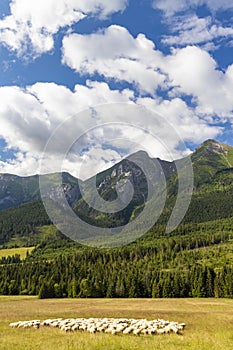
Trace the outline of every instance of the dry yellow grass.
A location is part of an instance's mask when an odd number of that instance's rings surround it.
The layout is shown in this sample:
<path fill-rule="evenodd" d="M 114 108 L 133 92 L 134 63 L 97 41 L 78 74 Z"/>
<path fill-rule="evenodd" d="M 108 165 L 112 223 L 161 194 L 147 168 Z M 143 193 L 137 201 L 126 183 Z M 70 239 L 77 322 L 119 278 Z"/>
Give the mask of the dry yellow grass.
<path fill-rule="evenodd" d="M 4 249 L 0 249 L 0 260 L 3 257 L 14 256 L 15 254 L 19 254 L 21 258 L 21 259 L 25 259 L 28 250 L 28 253 L 32 253 L 30 252 L 36 247 L 22 247 L 20 248 L 14 248 Z"/>
<path fill-rule="evenodd" d="M 233 300 L 219 299 L 123 299 L 89 299 L 39 300 L 33 297 L 0 297 L 0 332 L 1 336 L 0 349 L 9 350 L 78 350 L 97 350 L 101 349 L 112 350 L 153 350 L 157 349 L 176 350 L 190 349 L 197 350 L 228 350 L 233 349 Z M 57 318 L 58 317 L 66 318 L 71 317 L 128 317 L 153 319 L 160 318 L 186 323 L 187 327 L 182 337 L 174 334 L 161 336 L 139 336 L 127 335 L 91 334 L 83 332 L 65 333 L 58 329 L 42 328 L 38 330 L 32 329 L 11 329 L 8 324 L 13 321 L 35 319 Z"/>

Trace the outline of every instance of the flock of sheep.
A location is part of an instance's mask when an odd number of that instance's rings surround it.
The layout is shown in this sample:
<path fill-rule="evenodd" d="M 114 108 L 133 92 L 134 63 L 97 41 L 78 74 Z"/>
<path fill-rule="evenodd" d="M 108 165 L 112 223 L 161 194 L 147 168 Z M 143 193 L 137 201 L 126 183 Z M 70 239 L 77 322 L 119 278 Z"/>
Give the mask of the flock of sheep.
<path fill-rule="evenodd" d="M 171 322 L 160 319 L 154 320 L 149 321 L 145 319 L 109 318 L 77 318 L 63 319 L 60 318 L 56 319 L 48 319 L 41 322 L 40 320 L 22 321 L 12 323 L 9 325 L 13 328 L 40 328 L 41 326 L 54 327 L 60 328 L 63 331 L 67 332 L 78 331 L 86 331 L 90 333 L 94 333 L 101 332 L 112 334 L 128 334 L 141 335 L 139 334 L 147 335 L 145 334 L 153 335 L 173 333 L 180 334 L 185 327 L 184 323 Z"/>

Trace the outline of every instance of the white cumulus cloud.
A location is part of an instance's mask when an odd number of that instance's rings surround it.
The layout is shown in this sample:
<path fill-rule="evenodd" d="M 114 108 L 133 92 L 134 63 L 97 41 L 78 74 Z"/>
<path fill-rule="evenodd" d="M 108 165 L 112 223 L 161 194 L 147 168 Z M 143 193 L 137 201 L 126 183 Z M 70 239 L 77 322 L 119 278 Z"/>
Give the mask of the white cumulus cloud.
<path fill-rule="evenodd" d="M 82 112 L 91 106 L 110 102 L 115 103 L 121 103 L 128 102 L 134 97 L 133 92 L 126 89 L 122 91 L 111 90 L 106 83 L 93 82 L 87 81 L 87 86 L 76 85 L 73 92 L 64 86 L 58 85 L 54 83 L 37 83 L 24 89 L 16 86 L 0 87 L 0 97 L 1 103 L 0 107 L 1 123 L 0 137 L 6 141 L 7 148 L 13 150 L 15 154 L 14 158 L 0 163 L 0 172 L 11 172 L 23 175 L 35 174 L 39 172 L 39 160 L 43 153 L 44 148 L 48 140 L 59 125 L 65 120 L 75 115 L 75 123 L 70 130 L 65 129 L 61 140 L 59 140 L 59 146 L 49 155 L 48 162 L 50 172 L 54 171 L 53 166 L 54 157 L 60 153 L 59 148 L 77 132 L 84 131 L 89 128 L 89 125 L 95 125 L 95 121 L 86 120 L 85 116 Z M 68 170 L 72 171 L 71 165 Z M 93 172 L 94 168 L 90 171 Z"/>
<path fill-rule="evenodd" d="M 53 35 L 58 32 L 60 28 L 70 26 L 87 16 L 97 16 L 103 18 L 115 12 L 123 11 L 127 5 L 127 0 L 114 0 L 110 1 L 106 0 L 44 0 L 37 1 L 27 0 L 12 0 L 10 4 L 11 14 L 0 20 L 0 41 L 4 44 L 11 50 L 15 51 L 20 55 L 24 54 L 28 51 L 32 52 L 35 56 L 51 50 L 54 45 Z"/>
<path fill-rule="evenodd" d="M 24 89 L 12 86 L 0 88 L 0 98 L 2 102 L 0 106 L 1 124 L 0 135 L 6 142 L 8 149 L 13 150 L 15 156 L 5 161 L 0 161 L 0 172 L 15 173 L 21 175 L 28 175 L 40 172 L 39 162 L 42 156 L 45 145 L 60 125 L 62 125 L 57 141 L 44 156 L 46 165 L 46 172 L 59 171 L 56 160 L 64 157 L 64 145 L 71 142 L 70 151 L 64 161 L 62 169 L 78 177 L 81 168 L 81 177 L 85 178 L 119 161 L 122 157 L 140 149 L 146 149 L 153 157 L 168 158 L 172 155 L 175 159 L 184 155 L 177 150 L 178 140 L 173 130 L 180 132 L 180 137 L 189 142 L 197 143 L 221 133 L 221 128 L 210 125 L 200 117 L 180 99 L 175 98 L 170 101 L 142 97 L 136 99 L 132 91 L 126 89 L 122 91 L 111 90 L 106 83 L 88 81 L 86 86 L 76 85 L 73 91 L 64 86 L 48 83 L 37 83 Z M 153 136 L 153 129 L 169 148 L 171 154 L 166 153 L 159 142 Z M 131 106 L 144 106 L 161 115 L 161 119 L 154 118 L 146 109 L 132 109 Z M 105 104 L 101 113 L 92 112 L 93 105 Z M 73 116 L 71 125 L 62 123 Z M 83 135 L 78 142 L 73 144 L 72 139 L 76 140 L 78 135 Z M 119 114 L 118 104 L 122 113 Z M 157 123 L 160 119 L 163 123 Z M 195 129 L 199 132 L 191 132 Z"/>
<path fill-rule="evenodd" d="M 180 96 L 187 95 L 192 96 L 194 104 L 196 102 L 196 112 L 203 115 L 212 116 L 216 115 L 224 120 L 224 118 L 230 117 L 232 120 L 233 114 L 233 102 L 232 98 L 233 76 L 232 74 L 233 66 L 229 66 L 225 72 L 218 69 L 216 61 L 205 51 L 195 46 L 187 46 L 186 48 L 174 50 L 172 55 L 167 56 L 163 61 L 164 69 L 168 74 L 171 86 L 173 87 L 171 94 Z"/>
<path fill-rule="evenodd" d="M 205 140 L 210 138 L 213 139 L 217 137 L 222 132 L 222 128 L 214 125 L 210 125 L 204 120 L 197 115 L 194 109 L 190 107 L 180 98 L 176 98 L 170 99 L 172 100 L 161 99 L 143 98 L 139 98 L 137 102 L 140 104 L 157 113 L 167 120 L 168 123 L 174 127 L 176 131 L 185 142 L 189 142 L 199 144 Z M 180 156 L 177 154 L 177 158 Z"/>
<path fill-rule="evenodd" d="M 233 105 L 232 94 L 232 83 L 231 66 L 225 71 L 220 70 L 216 61 L 205 50 L 195 46 L 189 46 L 179 49 L 174 50 L 169 54 L 165 55 L 160 51 L 155 48 L 154 44 L 143 35 L 139 34 L 135 39 L 124 27 L 115 26 L 112 26 L 100 32 L 88 35 L 72 34 L 64 38 L 63 43 L 63 62 L 73 69 L 81 73 L 89 74 L 91 76 L 97 73 L 108 79 L 110 78 L 116 81 L 125 81 L 133 85 L 142 96 L 145 93 L 155 97 L 159 87 L 171 97 L 191 97 L 194 104 L 196 113 L 207 116 L 218 115 L 219 118 L 232 118 Z"/>
<path fill-rule="evenodd" d="M 112 26 L 93 34 L 88 35 L 74 34 L 67 36 L 63 39 L 63 62 L 81 74 L 88 74 L 93 75 L 97 73 L 107 78 L 111 78 L 120 81 L 126 81 L 136 85 L 140 90 L 152 93 L 158 86 L 164 82 L 165 78 L 158 70 L 158 66 L 162 58 L 162 54 L 156 50 L 153 42 L 149 40 L 141 33 L 135 38 L 130 34 L 126 28 L 115 25 Z"/>

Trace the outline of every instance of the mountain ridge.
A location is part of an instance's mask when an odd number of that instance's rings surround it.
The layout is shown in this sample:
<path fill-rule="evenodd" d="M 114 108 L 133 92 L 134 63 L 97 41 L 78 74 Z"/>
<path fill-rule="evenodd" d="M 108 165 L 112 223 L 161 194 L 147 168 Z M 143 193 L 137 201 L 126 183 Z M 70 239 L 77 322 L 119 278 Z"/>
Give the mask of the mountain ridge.
<path fill-rule="evenodd" d="M 161 179 L 161 169 L 165 176 L 167 195 L 165 207 L 158 223 L 164 225 L 173 211 L 176 199 L 178 184 L 178 178 L 176 167 L 177 162 L 183 166 L 185 171 L 185 157 L 175 162 L 164 161 L 158 158 L 151 158 L 143 151 L 139 151 L 104 171 L 96 175 L 96 188 L 103 200 L 109 203 L 114 202 L 120 193 L 124 195 L 124 187 L 128 180 L 134 185 L 134 195 L 130 203 L 121 211 L 114 213 L 105 213 L 90 207 L 82 197 L 79 186 L 81 185 L 83 190 L 87 190 L 87 198 L 93 199 L 93 190 L 88 189 L 89 182 L 92 178 L 85 181 L 80 181 L 68 173 L 62 174 L 63 181 L 62 188 L 71 207 L 80 218 L 90 224 L 100 227 L 112 227 L 124 225 L 128 223 L 140 214 L 147 200 L 148 192 L 147 178 L 133 161 L 148 158 L 149 169 L 147 175 L 150 180 L 152 172 L 156 171 L 156 181 L 152 184 L 156 189 Z M 194 176 L 194 184 L 192 201 L 184 219 L 184 223 L 195 222 L 204 222 L 210 220 L 232 217 L 233 199 L 233 173 L 230 166 L 233 159 L 233 146 L 221 144 L 213 140 L 207 140 L 198 147 L 190 156 L 193 164 Z M 20 237 L 29 232 L 35 232 L 36 228 L 51 223 L 40 199 L 39 188 L 39 175 L 24 177 L 8 174 L 0 174 L 0 243 L 10 241 L 16 232 Z M 56 180 L 52 189 L 55 196 L 61 191 Z M 45 176 L 57 178 L 57 172 Z M 36 211 L 41 215 L 41 221 L 36 218 Z M 8 184 L 4 183 L 4 179 L 13 179 Z M 20 230 L 10 222 L 15 220 Z M 8 199 L 12 193 L 14 198 Z"/>
<path fill-rule="evenodd" d="M 200 146 L 191 156 L 194 169 L 194 191 L 190 205 L 182 222 L 171 232 L 166 232 L 166 225 L 175 205 L 177 194 L 178 179 L 172 163 L 163 163 L 156 159 L 158 177 L 162 166 L 166 167 L 167 196 L 165 206 L 160 218 L 149 231 L 133 242 L 114 248 L 109 240 L 106 245 L 98 245 L 98 248 L 82 245 L 64 236 L 51 222 L 43 206 L 43 201 L 33 201 L 14 208 L 0 211 L 0 248 L 36 246 L 34 250 L 22 261 L 18 255 L 0 259 L 0 294 L 17 295 L 37 295 L 41 298 L 82 297 L 132 298 L 137 297 L 157 298 L 186 297 L 216 297 L 233 298 L 233 169 L 230 167 L 233 147 L 218 146 L 210 140 Z M 136 190 L 135 207 L 129 207 L 125 217 L 106 217 L 105 221 L 96 215 L 92 209 L 81 205 L 80 198 L 74 205 L 87 216 L 83 219 L 91 220 L 94 225 L 120 224 L 123 219 L 127 222 L 143 208 L 144 199 L 142 195 L 148 190 L 142 174 L 128 159 L 97 176 L 97 188 L 102 198 L 110 202 L 115 200 L 121 186 L 126 180 L 133 181 Z M 185 174 L 186 158 L 176 161 L 183 171 Z M 152 159 L 148 163 L 153 166 L 148 172 L 150 181 L 150 172 L 154 167 Z M 131 175 L 132 170 L 137 171 Z"/>

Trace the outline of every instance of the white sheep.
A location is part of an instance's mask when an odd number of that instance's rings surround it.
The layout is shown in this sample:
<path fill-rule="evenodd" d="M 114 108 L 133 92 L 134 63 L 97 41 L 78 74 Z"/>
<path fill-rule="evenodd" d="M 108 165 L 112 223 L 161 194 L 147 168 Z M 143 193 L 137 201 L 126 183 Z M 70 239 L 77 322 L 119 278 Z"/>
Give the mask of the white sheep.
<path fill-rule="evenodd" d="M 59 327 L 63 331 L 67 332 L 80 330 L 87 331 L 90 333 L 103 332 L 115 335 L 121 333 L 126 335 L 132 333 L 135 335 L 146 334 L 152 335 L 155 334 L 163 334 L 173 332 L 177 334 L 185 328 L 185 323 L 170 322 L 165 320 L 158 319 L 156 320 L 148 321 L 144 319 L 131 319 L 121 318 L 117 319 L 111 318 L 91 318 L 87 319 L 83 318 L 70 318 L 66 319 L 59 318 L 55 319 L 47 319 L 42 322 L 39 320 L 22 321 L 14 322 L 10 323 L 10 327 L 15 328 L 33 328 L 37 329 L 41 326 L 55 327 Z"/>

